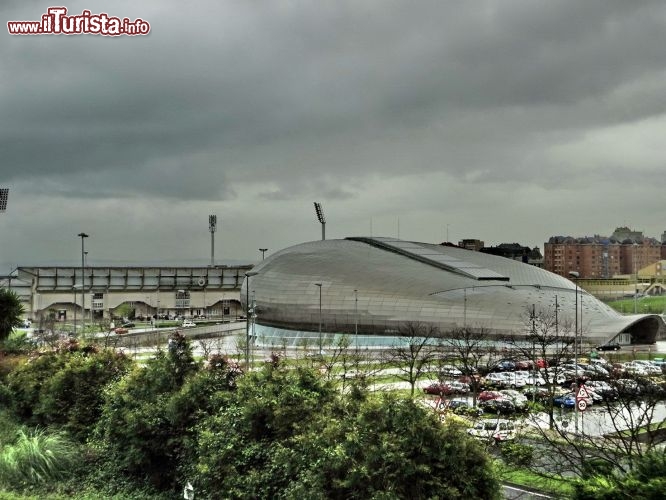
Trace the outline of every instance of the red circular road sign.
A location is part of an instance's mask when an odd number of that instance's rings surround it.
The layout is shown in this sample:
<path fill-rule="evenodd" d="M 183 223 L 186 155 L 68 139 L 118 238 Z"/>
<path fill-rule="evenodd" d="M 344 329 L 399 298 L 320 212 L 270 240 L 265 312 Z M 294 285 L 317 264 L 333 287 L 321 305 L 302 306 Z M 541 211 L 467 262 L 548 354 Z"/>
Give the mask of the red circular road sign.
<path fill-rule="evenodd" d="M 587 407 L 587 404 L 585 400 L 583 399 L 579 399 L 577 402 L 577 406 L 579 411 L 585 411 Z"/>

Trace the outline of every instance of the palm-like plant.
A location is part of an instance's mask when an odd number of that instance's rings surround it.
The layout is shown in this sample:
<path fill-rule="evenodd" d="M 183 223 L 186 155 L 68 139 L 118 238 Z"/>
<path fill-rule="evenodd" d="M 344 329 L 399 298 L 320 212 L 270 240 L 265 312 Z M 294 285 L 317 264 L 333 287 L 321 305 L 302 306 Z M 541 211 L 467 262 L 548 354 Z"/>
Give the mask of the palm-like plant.
<path fill-rule="evenodd" d="M 17 294 L 10 290 L 4 289 L 0 289 L 0 341 L 5 340 L 10 334 L 14 327 L 21 325 L 21 317 L 24 313 L 24 309 Z"/>
<path fill-rule="evenodd" d="M 0 483 L 16 487 L 37 484 L 57 480 L 67 476 L 80 463 L 80 453 L 77 447 L 61 435 L 55 434 L 48 434 L 43 431 L 38 430 L 27 433 L 19 430 L 18 438 L 14 444 L 4 446 L 0 452 Z"/>

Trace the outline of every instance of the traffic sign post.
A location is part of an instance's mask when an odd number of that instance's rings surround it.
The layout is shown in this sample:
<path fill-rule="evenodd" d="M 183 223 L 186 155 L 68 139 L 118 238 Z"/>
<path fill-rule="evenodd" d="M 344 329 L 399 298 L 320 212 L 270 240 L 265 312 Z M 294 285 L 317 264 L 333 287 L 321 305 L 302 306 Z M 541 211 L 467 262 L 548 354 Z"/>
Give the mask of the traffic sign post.
<path fill-rule="evenodd" d="M 576 396 L 576 406 L 579 411 L 584 412 L 587 408 L 587 399 L 589 398 L 589 394 L 585 386 L 581 385 L 578 389 Z"/>
<path fill-rule="evenodd" d="M 589 394 L 585 386 L 583 385 L 581 385 L 578 389 L 576 396 L 577 399 L 584 398 L 586 399 L 589 398 Z"/>

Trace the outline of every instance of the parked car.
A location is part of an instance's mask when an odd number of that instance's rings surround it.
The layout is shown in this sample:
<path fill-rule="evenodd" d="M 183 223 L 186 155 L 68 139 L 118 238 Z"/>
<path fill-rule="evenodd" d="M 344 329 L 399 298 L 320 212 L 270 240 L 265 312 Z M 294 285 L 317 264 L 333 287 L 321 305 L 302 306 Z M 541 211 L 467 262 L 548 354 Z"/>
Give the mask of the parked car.
<path fill-rule="evenodd" d="M 526 386 L 523 390 L 523 394 L 527 399 L 529 401 L 535 400 L 541 402 L 547 402 L 551 395 L 549 388 L 542 387 Z"/>
<path fill-rule="evenodd" d="M 642 367 L 644 371 L 646 371 L 648 375 L 662 375 L 662 368 L 658 366 L 652 362 L 647 360 L 636 360 L 632 362 L 634 365 Z"/>
<path fill-rule="evenodd" d="M 527 385 L 526 380 L 524 377 L 517 376 L 513 373 L 505 373 L 505 379 L 503 383 L 503 387 L 507 387 L 512 389 L 525 387 Z"/>
<path fill-rule="evenodd" d="M 609 371 L 600 364 L 589 364 L 584 366 L 584 372 L 585 374 L 595 378 L 604 378 L 609 376 Z"/>
<path fill-rule="evenodd" d="M 500 392 L 496 391 L 483 391 L 477 397 L 478 401 L 485 401 L 493 399 L 502 398 L 503 398 L 503 396 Z"/>
<path fill-rule="evenodd" d="M 545 380 L 541 375 L 537 374 L 530 374 L 525 379 L 525 381 L 526 385 L 531 386 L 537 386 L 537 387 L 541 386 L 546 385 L 546 381 Z"/>
<path fill-rule="evenodd" d="M 428 386 L 424 388 L 424 393 L 434 395 L 440 395 L 463 394 L 469 392 L 470 389 L 468 384 L 463 383 L 454 381 L 454 382 L 433 383 Z"/>
<path fill-rule="evenodd" d="M 540 358 L 536 360 L 536 364 L 538 368 L 547 368 L 549 367 L 549 363 L 546 359 Z"/>
<path fill-rule="evenodd" d="M 576 399 L 574 393 L 568 393 L 562 395 L 556 396 L 553 400 L 553 404 L 562 408 L 574 408 L 576 405 Z"/>
<path fill-rule="evenodd" d="M 484 381 L 485 385 L 493 386 L 497 387 L 500 386 L 504 386 L 504 383 L 508 380 L 505 373 L 492 372 L 487 374 Z"/>
<path fill-rule="evenodd" d="M 483 410 L 482 409 L 471 406 L 468 401 L 460 399 L 453 399 L 448 401 L 445 407 L 449 410 L 457 414 L 467 415 L 474 416 L 479 416 L 483 414 Z"/>
<path fill-rule="evenodd" d="M 128 333 L 129 330 L 126 328 L 122 327 L 118 327 L 114 329 L 114 332 L 117 334 L 124 334 Z"/>
<path fill-rule="evenodd" d="M 190 320 L 184 320 L 182 323 L 182 327 L 185 328 L 192 327 L 196 327 L 196 324 Z"/>
<path fill-rule="evenodd" d="M 516 365 L 514 361 L 508 360 L 504 360 L 499 362 L 498 362 L 493 369 L 495 371 L 513 371 L 516 369 Z"/>
<path fill-rule="evenodd" d="M 517 409 L 523 409 L 527 406 L 528 401 L 527 397 L 522 393 L 512 389 L 508 389 L 499 391 L 504 397 L 504 398 L 509 400 L 513 402 Z"/>
<path fill-rule="evenodd" d="M 516 412 L 518 408 L 511 400 L 503 398 L 498 398 L 485 401 L 479 403 L 479 407 L 483 409 L 484 412 L 488 413 L 508 415 Z"/>
<path fill-rule="evenodd" d="M 126 322 L 121 325 L 122 328 L 133 328 L 135 327 L 135 323 L 131 322 Z"/>
<path fill-rule="evenodd" d="M 619 394 L 624 397 L 636 397 L 640 395 L 641 391 L 641 387 L 636 380 L 632 379 L 616 379 L 614 384 Z"/>
<path fill-rule="evenodd" d="M 476 423 L 474 427 L 468 430 L 468 434 L 473 437 L 484 440 L 489 440 L 502 441 L 515 439 L 516 435 L 515 425 L 512 421 L 500 419 L 485 419 Z"/>
<path fill-rule="evenodd" d="M 534 364 L 531 360 L 517 360 L 519 361 L 515 361 L 515 369 L 518 370 L 530 370 L 533 368 Z"/>
<path fill-rule="evenodd" d="M 443 365 L 440 369 L 440 373 L 442 376 L 449 377 L 459 377 L 463 375 L 463 373 L 456 367 L 452 365 Z"/>
<path fill-rule="evenodd" d="M 599 395 L 606 401 L 614 401 L 618 399 L 618 393 L 617 389 L 611 386 L 608 382 L 600 380 L 594 381 L 589 381 L 585 384 L 587 388 Z"/>

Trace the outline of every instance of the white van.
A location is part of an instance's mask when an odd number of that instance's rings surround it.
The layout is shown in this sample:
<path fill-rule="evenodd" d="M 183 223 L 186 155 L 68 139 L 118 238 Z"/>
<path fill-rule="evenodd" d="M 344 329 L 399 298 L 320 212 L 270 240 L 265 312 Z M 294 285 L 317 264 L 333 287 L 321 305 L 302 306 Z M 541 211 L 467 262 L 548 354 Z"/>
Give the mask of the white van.
<path fill-rule="evenodd" d="M 503 441 L 515 439 L 516 433 L 514 422 L 509 420 L 499 419 L 485 419 L 476 423 L 474 427 L 468 430 L 469 435 L 479 439 L 490 441 L 490 440 Z"/>

